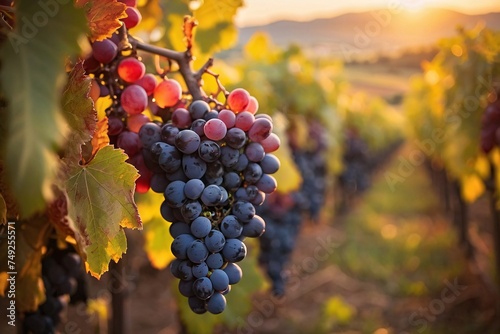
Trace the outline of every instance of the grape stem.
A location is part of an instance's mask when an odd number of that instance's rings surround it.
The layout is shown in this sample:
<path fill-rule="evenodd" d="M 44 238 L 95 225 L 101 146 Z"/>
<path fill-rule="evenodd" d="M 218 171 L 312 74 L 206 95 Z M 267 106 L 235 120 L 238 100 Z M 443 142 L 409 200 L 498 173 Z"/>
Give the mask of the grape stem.
<path fill-rule="evenodd" d="M 192 65 L 193 57 L 190 50 L 183 52 L 176 51 L 159 47 L 142 42 L 130 36 L 129 37 L 129 41 L 135 49 L 143 51 L 164 57 L 174 61 L 178 64 L 180 72 L 194 100 L 203 100 L 206 95 L 203 91 L 200 84 L 201 78 L 213 64 L 213 59 L 211 58 L 203 65 L 199 71 L 193 72 Z"/>

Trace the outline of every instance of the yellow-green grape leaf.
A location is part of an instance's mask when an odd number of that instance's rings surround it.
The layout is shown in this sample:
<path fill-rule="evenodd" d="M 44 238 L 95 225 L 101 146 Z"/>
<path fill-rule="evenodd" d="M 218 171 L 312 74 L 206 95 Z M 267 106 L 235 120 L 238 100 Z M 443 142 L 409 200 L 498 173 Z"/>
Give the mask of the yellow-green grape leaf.
<path fill-rule="evenodd" d="M 122 150 L 115 149 L 111 146 L 106 146 L 99 150 L 91 161 L 86 165 L 75 165 L 69 166 L 66 188 L 69 202 L 69 216 L 75 224 L 77 237 L 86 255 L 87 268 L 93 276 L 98 278 L 108 269 L 108 265 L 111 259 L 117 261 L 127 249 L 126 240 L 123 228 L 142 228 L 142 223 L 134 199 L 135 181 L 139 176 L 137 170 L 131 165 L 125 162 L 128 157 Z"/>
<path fill-rule="evenodd" d="M 121 18 L 127 17 L 125 11 L 127 7 L 124 3 L 118 2 L 115 0 L 79 0 L 76 5 L 81 7 L 86 6 L 87 13 L 88 26 L 90 30 L 90 37 L 93 41 L 97 40 L 98 41 L 111 37 L 114 32 L 122 25 Z"/>
<path fill-rule="evenodd" d="M 15 231 L 16 248 L 15 257 L 8 256 L 7 242 L 0 243 L 0 254 L 1 268 L 0 270 L 7 273 L 7 278 L 11 277 L 15 277 L 15 286 L 16 308 L 18 312 L 35 311 L 40 303 L 45 300 L 45 296 L 41 274 L 41 261 L 43 248 L 51 231 L 51 227 L 46 216 L 38 216 L 27 221 L 16 222 L 15 225 L 11 225 L 7 231 Z M 7 283 L 7 294 L 10 290 L 10 286 Z M 8 272 L 17 272 L 17 275 L 12 275 Z M 6 232 L 9 235 L 15 235 L 10 233 Z"/>
<path fill-rule="evenodd" d="M 163 195 L 151 192 L 145 193 L 147 194 L 136 195 L 136 200 L 139 212 L 144 224 L 144 234 L 145 240 L 144 249 L 152 266 L 158 269 L 165 269 L 174 258 L 170 248 L 173 239 L 169 231 L 171 223 L 167 221 L 161 216 L 160 209 L 161 204 L 163 201 Z"/>
<path fill-rule="evenodd" d="M 91 80 L 85 73 L 83 66 L 83 62 L 78 62 L 72 70 L 69 75 L 66 87 L 63 93 L 62 100 L 62 104 L 63 114 L 68 124 L 72 130 L 66 144 L 66 151 L 72 157 L 76 158 L 76 163 L 81 159 L 81 145 L 91 140 L 93 135 L 96 130 L 97 115 L 92 100 L 89 96 Z"/>
<path fill-rule="evenodd" d="M 259 268 L 257 260 L 257 253 L 254 247 L 258 247 L 256 243 L 248 239 L 245 241 L 249 249 L 248 254 L 243 261 L 236 263 L 241 267 L 243 274 L 241 281 L 231 286 L 231 291 L 225 296 L 227 303 L 226 309 L 220 315 L 214 315 L 207 313 L 201 315 L 193 313 L 188 304 L 187 298 L 178 293 L 177 280 L 174 283 L 174 289 L 177 293 L 175 294 L 178 301 L 180 316 L 186 327 L 188 333 L 207 334 L 214 333 L 215 326 L 222 324 L 229 328 L 233 329 L 240 325 L 242 319 L 246 319 L 247 315 L 252 311 L 252 296 L 257 292 L 262 290 L 265 285 L 265 280 Z"/>
<path fill-rule="evenodd" d="M 0 60 L 2 64 L 0 75 L 2 89 L 8 102 L 8 111 L 7 140 L 5 156 L 7 175 L 13 194 L 17 200 L 22 215 L 27 217 L 43 209 L 52 196 L 49 186 L 55 175 L 58 159 L 55 151 L 62 143 L 66 129 L 60 110 L 60 94 L 65 75 L 65 60 L 68 55 L 79 53 L 78 38 L 86 29 L 84 13 L 74 7 L 72 2 L 64 4 L 57 3 L 57 8 L 50 16 L 42 10 L 38 1 L 19 0 L 15 2 L 17 20 L 14 31 L 9 32 L 0 52 Z M 45 16 L 46 20 L 32 22 L 34 17 L 41 18 Z"/>
<path fill-rule="evenodd" d="M 7 222 L 7 208 L 5 200 L 0 192 L 0 225 L 5 225 Z"/>
<path fill-rule="evenodd" d="M 483 181 L 479 175 L 473 174 L 469 174 L 467 175 L 463 175 L 460 180 L 462 187 L 461 192 L 463 197 L 467 202 L 472 203 L 483 194 L 485 190 L 485 186 Z"/>
<path fill-rule="evenodd" d="M 238 33 L 233 21 L 238 9 L 243 6 L 243 0 L 205 0 L 202 5 L 198 9 L 194 11 L 194 17 L 198 20 L 199 24 L 196 31 L 195 40 L 197 48 L 204 54 L 211 54 L 215 52 L 230 48 L 237 42 Z"/>

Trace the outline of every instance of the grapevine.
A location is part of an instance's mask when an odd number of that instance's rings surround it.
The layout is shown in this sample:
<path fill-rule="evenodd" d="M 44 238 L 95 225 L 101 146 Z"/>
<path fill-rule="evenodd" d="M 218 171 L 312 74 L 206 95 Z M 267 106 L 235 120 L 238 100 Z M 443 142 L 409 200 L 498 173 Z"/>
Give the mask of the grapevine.
<path fill-rule="evenodd" d="M 263 203 L 267 194 L 272 193 L 278 185 L 271 175 L 279 169 L 279 161 L 271 153 L 279 148 L 280 140 L 273 132 L 273 119 L 264 114 L 257 114 L 258 102 L 242 87 L 227 93 L 217 75 L 209 71 L 214 59 L 210 60 L 196 73 L 191 68 L 192 57 L 190 40 L 186 52 L 171 51 L 140 42 L 127 32 L 127 20 L 124 25 L 111 38 L 92 43 L 92 54 L 87 57 L 84 64 L 95 80 L 96 96 L 111 98 L 113 104 L 105 111 L 108 118 L 110 142 L 127 152 L 130 162 L 139 170 L 140 176 L 136 182 L 136 190 L 140 193 L 151 191 L 164 194 L 165 200 L 160 208 L 162 217 L 171 223 L 170 232 L 174 240 L 170 248 L 176 258 L 171 265 L 171 273 L 179 279 L 179 290 L 187 299 L 190 307 L 194 313 L 221 313 L 226 307 L 225 295 L 242 277 L 241 269 L 236 263 L 244 259 L 248 250 L 243 241 L 247 237 L 259 237 L 265 230 L 265 221 L 255 213 L 255 207 Z M 176 62 L 188 89 L 183 93 L 181 84 L 168 76 L 169 72 L 147 73 L 138 51 L 143 51 L 167 58 L 169 62 Z M 208 96 L 202 91 L 200 83 L 204 74 L 215 76 L 226 101 L 218 101 L 216 96 Z M 149 108 L 157 117 L 152 121 L 143 113 Z M 194 21 L 187 17 L 184 24 L 190 24 Z"/>

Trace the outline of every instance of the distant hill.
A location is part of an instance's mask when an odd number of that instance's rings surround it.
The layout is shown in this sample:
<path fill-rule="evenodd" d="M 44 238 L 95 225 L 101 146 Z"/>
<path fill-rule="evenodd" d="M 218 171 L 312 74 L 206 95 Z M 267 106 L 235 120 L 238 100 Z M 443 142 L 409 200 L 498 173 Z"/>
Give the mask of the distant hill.
<path fill-rule="evenodd" d="M 405 12 L 395 13 L 385 9 L 356 13 L 350 13 L 330 18 L 313 20 L 308 22 L 286 21 L 278 21 L 267 25 L 241 28 L 239 36 L 239 46 L 244 45 L 255 32 L 260 31 L 267 32 L 272 38 L 274 43 L 281 46 L 297 43 L 317 53 L 335 54 L 342 56 L 348 60 L 357 55 L 363 55 L 375 52 L 389 52 L 421 46 L 429 46 L 441 38 L 454 35 L 458 26 L 471 28 L 479 24 L 483 24 L 492 29 L 500 30 L 500 13 L 493 13 L 478 15 L 470 15 L 446 9 L 431 8 L 416 12 Z"/>

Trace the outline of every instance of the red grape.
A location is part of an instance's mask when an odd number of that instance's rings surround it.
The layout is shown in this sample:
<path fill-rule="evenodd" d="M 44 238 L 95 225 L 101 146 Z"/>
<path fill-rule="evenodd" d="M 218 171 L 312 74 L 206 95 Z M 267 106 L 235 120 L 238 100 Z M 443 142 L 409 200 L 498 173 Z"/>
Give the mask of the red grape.
<path fill-rule="evenodd" d="M 177 108 L 172 114 L 171 118 L 172 120 L 172 124 L 180 129 L 184 129 L 188 128 L 191 124 L 192 123 L 192 119 L 190 114 L 188 110 L 184 108 Z"/>
<path fill-rule="evenodd" d="M 145 65 L 137 59 L 132 57 L 130 57 L 122 60 L 119 64 L 117 70 L 119 77 L 123 80 L 129 83 L 132 83 L 140 79 L 144 76 L 145 72 Z"/>
<path fill-rule="evenodd" d="M 101 41 L 97 41 L 92 44 L 93 57 L 101 63 L 105 64 L 109 63 L 116 57 L 118 50 L 117 45 L 109 39 L 106 39 Z"/>
<path fill-rule="evenodd" d="M 253 96 L 250 96 L 250 99 L 248 104 L 246 110 L 252 113 L 252 114 L 256 114 L 258 110 L 259 106 L 258 100 Z"/>
<path fill-rule="evenodd" d="M 178 103 L 182 96 L 182 88 L 180 84 L 176 80 L 170 79 L 166 79 L 159 83 L 156 87 L 154 94 L 154 98 L 158 106 L 162 108 L 168 107 L 172 107 Z"/>
<path fill-rule="evenodd" d="M 142 126 L 150 121 L 149 117 L 143 114 L 144 113 L 138 113 L 140 114 L 131 115 L 128 117 L 127 122 L 128 129 L 132 132 L 138 133 L 140 129 Z"/>
<path fill-rule="evenodd" d="M 235 126 L 236 115 L 235 114 L 233 111 L 226 109 L 224 109 L 219 112 L 218 117 L 221 120 L 226 124 L 227 129 L 229 129 Z"/>
<path fill-rule="evenodd" d="M 244 131 L 248 131 L 252 126 L 255 120 L 254 115 L 248 111 L 244 111 L 237 114 L 236 117 L 235 123 L 235 127 L 242 129 Z"/>
<path fill-rule="evenodd" d="M 265 153 L 270 153 L 275 151 L 279 148 L 281 143 L 279 138 L 275 133 L 271 133 L 269 136 L 260 142 L 264 149 Z"/>
<path fill-rule="evenodd" d="M 130 29 L 135 27 L 141 22 L 142 18 L 142 16 L 138 9 L 134 7 L 127 7 L 126 11 L 125 11 L 128 16 L 125 18 L 121 19 L 124 23 L 127 29 Z"/>
<path fill-rule="evenodd" d="M 136 181 L 136 193 L 145 193 L 149 190 L 152 176 L 151 171 L 147 167 L 145 163 L 144 158 L 142 154 L 137 154 L 128 160 L 138 171 L 140 176 Z"/>
<path fill-rule="evenodd" d="M 157 80 L 155 76 L 153 74 L 149 73 L 147 74 L 146 74 L 141 78 L 135 82 L 134 83 L 144 88 L 148 96 L 152 95 L 153 94 L 157 84 Z"/>
<path fill-rule="evenodd" d="M 222 140 L 225 136 L 227 132 L 227 128 L 224 122 L 218 118 L 214 118 L 207 121 L 204 127 L 204 132 L 207 138 L 208 138 L 215 141 Z"/>
<path fill-rule="evenodd" d="M 231 92 L 227 98 L 227 103 L 230 109 L 234 111 L 236 113 L 243 111 L 246 109 L 250 101 L 250 94 L 246 90 L 241 88 L 237 88 Z"/>
<path fill-rule="evenodd" d="M 110 115 L 108 118 L 108 133 L 111 137 L 112 136 L 118 135 L 124 130 L 125 126 L 123 122 L 119 117 Z"/>
<path fill-rule="evenodd" d="M 272 122 L 270 121 L 266 118 L 257 118 L 248 132 L 248 135 L 249 139 L 255 142 L 260 142 L 267 138 L 271 133 L 273 128 Z"/>
<path fill-rule="evenodd" d="M 118 147 L 123 149 L 128 156 L 131 157 L 137 154 L 140 150 L 141 146 L 141 142 L 138 134 L 128 131 L 124 131 L 118 136 L 117 141 L 117 145 Z"/>
<path fill-rule="evenodd" d="M 146 93 L 144 89 L 140 86 L 133 84 L 125 88 L 121 94 L 121 99 L 120 97 L 121 104 L 123 108 L 128 114 L 132 115 L 141 113 L 147 108 L 148 102 L 148 98 Z"/>

